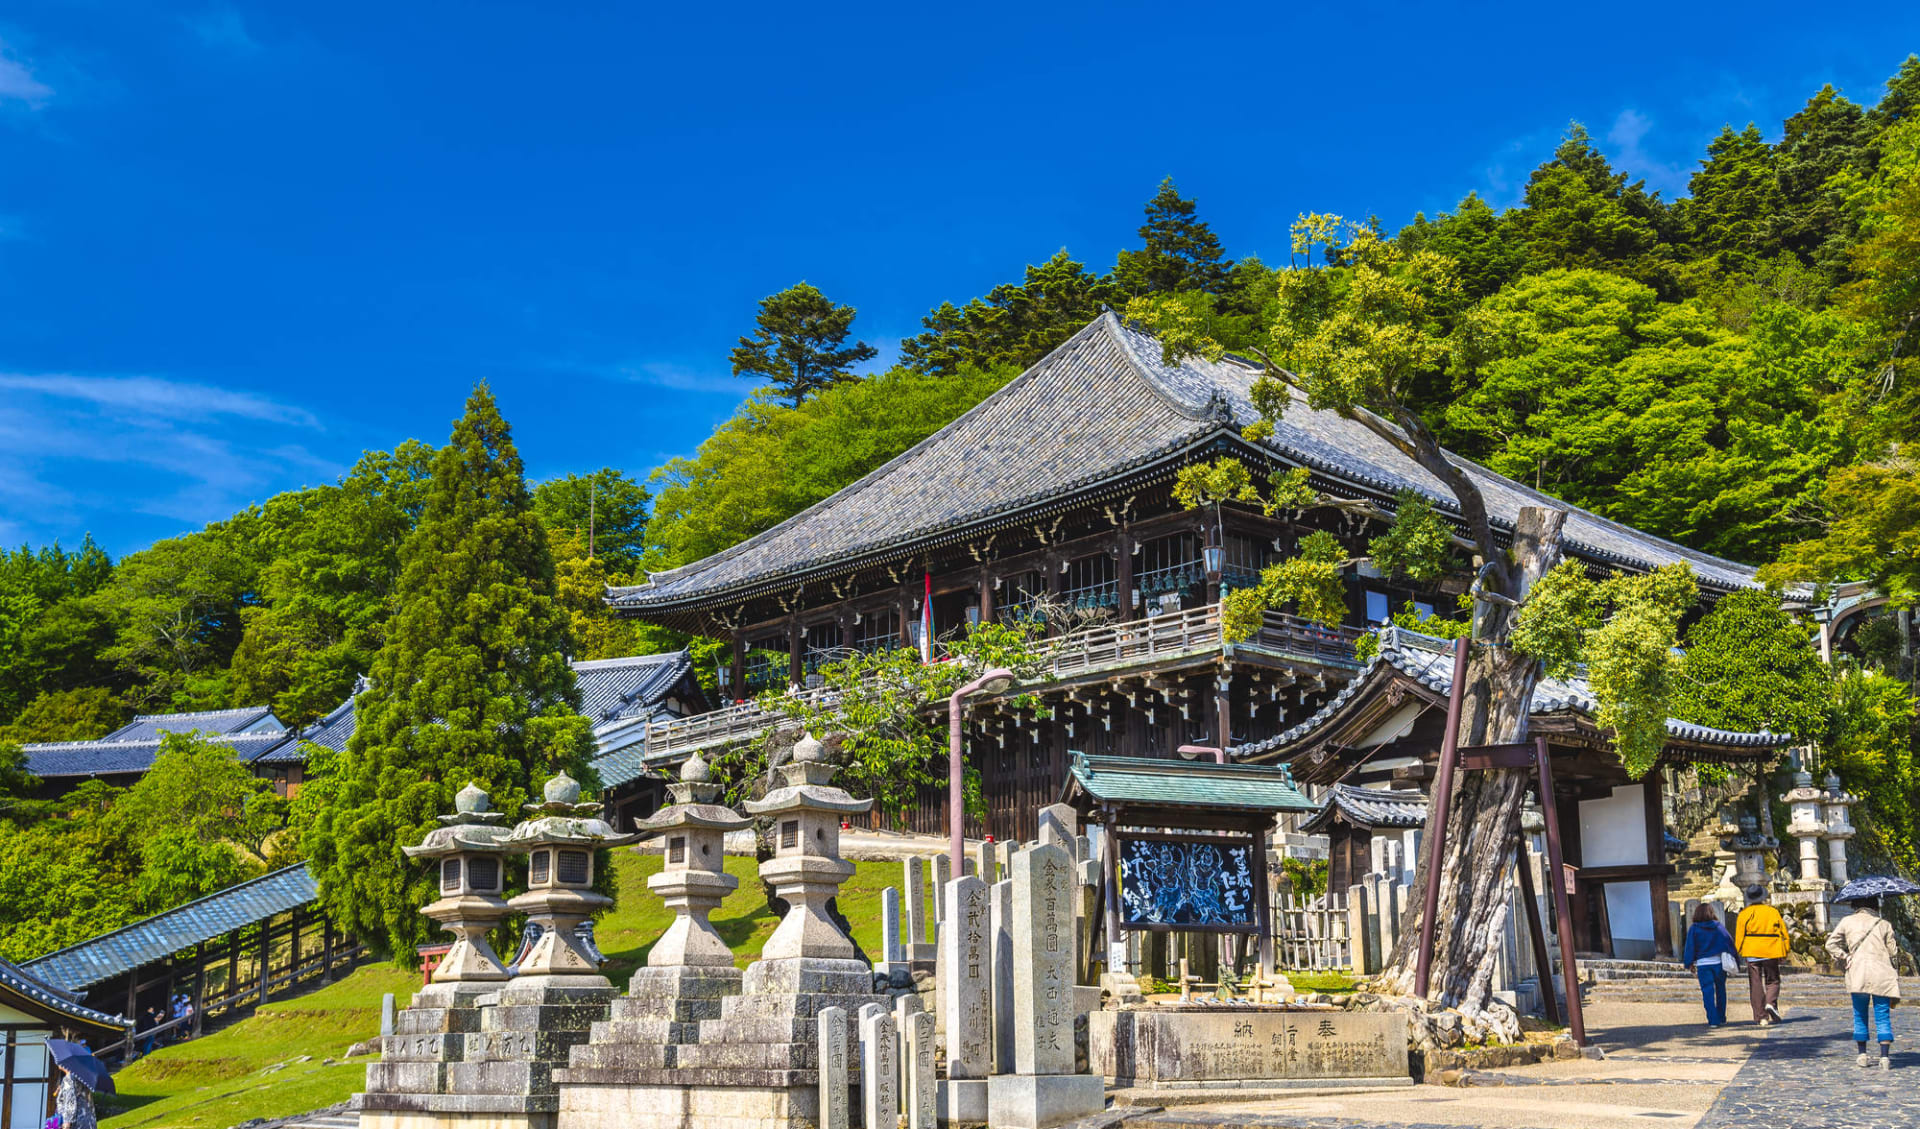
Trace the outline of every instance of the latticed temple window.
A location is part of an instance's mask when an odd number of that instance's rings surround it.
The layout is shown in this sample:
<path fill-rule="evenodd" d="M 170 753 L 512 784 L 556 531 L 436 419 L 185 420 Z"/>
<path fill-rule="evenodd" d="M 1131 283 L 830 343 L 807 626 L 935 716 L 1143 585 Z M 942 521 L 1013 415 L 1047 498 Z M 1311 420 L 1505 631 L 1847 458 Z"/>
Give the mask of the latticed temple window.
<path fill-rule="evenodd" d="M 533 853 L 530 860 L 529 883 L 537 885 L 546 883 L 550 877 L 551 857 L 551 851 L 541 850 Z"/>
<path fill-rule="evenodd" d="M 440 886 L 442 891 L 450 893 L 459 890 L 461 881 L 461 860 L 457 858 L 447 858 L 442 861 L 440 871 Z"/>
<path fill-rule="evenodd" d="M 558 863 L 558 881 L 565 884 L 584 884 L 589 881 L 591 856 L 587 852 L 567 850 L 559 852 Z"/>

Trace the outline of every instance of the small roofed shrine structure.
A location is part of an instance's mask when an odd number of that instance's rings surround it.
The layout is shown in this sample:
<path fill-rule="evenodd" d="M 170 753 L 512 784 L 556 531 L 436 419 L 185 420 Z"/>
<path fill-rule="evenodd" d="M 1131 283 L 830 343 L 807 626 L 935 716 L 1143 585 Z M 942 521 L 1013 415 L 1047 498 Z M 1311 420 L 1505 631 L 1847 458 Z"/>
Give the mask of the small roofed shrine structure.
<path fill-rule="evenodd" d="M 443 826 L 431 830 L 421 844 L 401 848 L 408 857 L 437 860 L 440 899 L 420 911 L 457 938 L 436 965 L 430 979 L 434 982 L 491 982 L 508 980 L 508 972 L 486 937 L 512 910 L 501 896 L 510 829 L 499 825 L 505 814 L 488 810 L 488 795 L 471 781 L 456 794 L 456 812 L 438 817 Z"/>
<path fill-rule="evenodd" d="M 1541 678 L 1534 691 L 1528 733 L 1549 743 L 1561 842 L 1570 890 L 1572 932 L 1579 952 L 1628 959 L 1672 958 L 1676 951 L 1668 905 L 1668 878 L 1675 870 L 1666 860 L 1662 768 L 1688 764 L 1754 764 L 1770 761 L 1791 738 L 1768 732 L 1735 732 L 1669 718 L 1666 743 L 1655 769 L 1635 779 L 1595 720 L 1597 701 L 1584 679 Z M 1387 782 L 1429 790 L 1439 754 L 1452 678 L 1452 642 L 1391 626 L 1380 631 L 1378 652 L 1361 674 L 1312 717 L 1269 740 L 1235 751 L 1256 761 L 1288 764 L 1302 785 L 1331 789 L 1342 785 L 1372 790 Z"/>
<path fill-rule="evenodd" d="M 1109 971 L 1126 968 L 1125 933 L 1238 935 L 1247 938 L 1264 971 L 1273 968 L 1269 844 L 1278 816 L 1310 813 L 1316 807 L 1295 788 L 1288 769 L 1280 766 L 1102 756 L 1074 753 L 1063 796 L 1085 823 L 1099 824 L 1103 831 L 1101 903 Z"/>
<path fill-rule="evenodd" d="M 0 1128 L 38 1129 L 54 1113 L 54 1098 L 59 1076 L 46 1046 L 47 1038 L 61 1038 L 98 1048 L 123 1038 L 133 1027 L 132 1020 L 86 1007 L 78 996 L 48 983 L 0 958 Z"/>
<path fill-rule="evenodd" d="M 1275 737 L 1312 715 L 1360 671 L 1354 640 L 1401 608 L 1449 608 L 1472 579 L 1463 572 L 1422 586 L 1399 582 L 1361 563 L 1345 569 L 1346 616 L 1329 627 L 1270 610 L 1250 638 L 1227 640 L 1218 614 L 1222 593 L 1254 584 L 1264 566 L 1294 555 L 1303 535 L 1326 531 L 1357 550 L 1388 521 L 1403 490 L 1424 494 L 1444 520 L 1461 526 L 1455 499 L 1442 482 L 1360 424 L 1295 401 L 1266 438 L 1247 440 L 1243 430 L 1259 418 L 1249 394 L 1260 369 L 1236 358 L 1167 360 L 1160 342 L 1106 313 L 954 422 L 825 500 L 735 546 L 607 594 L 617 614 L 731 642 L 720 672 L 721 708 L 651 726 L 642 757 L 662 769 L 693 753 L 752 740 L 787 717 L 752 700 L 764 690 L 821 693 L 820 668 L 852 653 L 918 646 L 922 622 L 931 623 L 931 651 L 980 622 L 1028 620 L 1047 630 L 1044 669 L 1006 694 L 974 699 L 962 728 L 965 757 L 980 770 L 988 814 L 966 833 L 1027 841 L 1037 836 L 1037 812 L 1060 794 L 1073 748 L 1098 756 L 1169 757 L 1185 743 L 1234 749 Z M 1564 553 L 1596 570 L 1641 570 L 1686 561 L 1710 598 L 1754 585 L 1753 570 L 1610 522 L 1458 458 L 1453 461 L 1481 488 L 1495 529 L 1510 532 L 1523 506 L 1565 507 Z M 1276 471 L 1306 470 L 1311 487 L 1334 505 L 1268 515 L 1256 504 L 1184 509 L 1172 490 L 1182 467 L 1226 457 L 1241 459 L 1257 482 Z M 915 831 L 945 833 L 947 788 L 926 787 L 907 814 Z"/>
<path fill-rule="evenodd" d="M 1377 871 L 1390 873 L 1404 882 L 1411 883 L 1420 829 L 1424 826 L 1428 813 L 1427 795 L 1412 787 L 1389 789 L 1364 788 L 1346 784 L 1334 784 L 1319 811 L 1298 825 L 1301 834 L 1325 836 L 1329 842 L 1329 889 L 1344 890 L 1365 875 Z"/>

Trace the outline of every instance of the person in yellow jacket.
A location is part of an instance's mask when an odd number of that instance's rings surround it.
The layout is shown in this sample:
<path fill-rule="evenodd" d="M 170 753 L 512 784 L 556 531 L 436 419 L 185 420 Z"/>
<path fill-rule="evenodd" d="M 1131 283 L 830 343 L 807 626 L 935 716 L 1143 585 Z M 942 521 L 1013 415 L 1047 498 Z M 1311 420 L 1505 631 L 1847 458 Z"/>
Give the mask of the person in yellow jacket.
<path fill-rule="evenodd" d="M 1778 1009 L 1781 965 L 1789 950 L 1788 931 L 1781 913 L 1768 903 L 1768 890 L 1763 884 L 1754 884 L 1745 889 L 1747 904 L 1737 916 L 1734 933 L 1736 951 L 1747 963 L 1751 1006 L 1754 1020 L 1760 1026 L 1770 1026 L 1782 1019 Z"/>

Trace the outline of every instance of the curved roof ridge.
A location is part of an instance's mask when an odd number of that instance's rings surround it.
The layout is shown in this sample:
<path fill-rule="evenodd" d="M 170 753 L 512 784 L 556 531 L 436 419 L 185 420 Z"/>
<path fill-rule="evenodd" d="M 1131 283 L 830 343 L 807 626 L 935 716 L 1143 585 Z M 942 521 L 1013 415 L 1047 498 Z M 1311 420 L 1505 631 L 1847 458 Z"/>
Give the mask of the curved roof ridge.
<path fill-rule="evenodd" d="M 751 550 L 832 502 L 857 496 L 892 469 L 930 446 L 950 429 L 1006 398 L 1016 389 L 1035 379 L 1055 357 L 1073 350 L 1100 331 L 1105 319 L 1113 316 L 1110 310 L 1084 327 L 1015 377 L 963 413 L 855 481 L 765 530 L 706 557 L 666 570 L 647 572 L 648 584 L 608 588 L 609 595 L 638 592 L 653 585 L 655 579 L 672 579 L 716 565 Z"/>
<path fill-rule="evenodd" d="M 686 648 L 673 651 L 589 660 L 574 660 L 568 664 L 577 672 L 583 670 L 613 669 L 630 666 L 655 665 L 668 662 L 677 662 L 690 656 Z"/>

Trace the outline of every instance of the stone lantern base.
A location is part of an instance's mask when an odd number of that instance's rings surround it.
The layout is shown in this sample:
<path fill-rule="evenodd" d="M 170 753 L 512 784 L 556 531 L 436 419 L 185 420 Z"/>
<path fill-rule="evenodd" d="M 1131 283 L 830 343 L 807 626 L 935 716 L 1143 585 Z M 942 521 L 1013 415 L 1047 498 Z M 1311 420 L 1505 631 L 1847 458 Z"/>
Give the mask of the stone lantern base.
<path fill-rule="evenodd" d="M 605 1017 L 614 989 L 601 977 L 532 977 L 478 991 L 466 984 L 432 985 L 396 1018 L 396 1034 L 385 1039 L 383 1061 L 368 1066 L 368 1088 L 355 1101 L 363 1129 L 554 1129 L 559 1102 L 553 1073 L 565 1065 L 571 1048 L 586 1041 L 593 1022 Z M 552 983 L 548 981 L 596 981 L 598 983 Z"/>
<path fill-rule="evenodd" d="M 848 1016 L 850 1046 L 859 1044 L 854 1023 L 863 1004 L 891 1005 L 888 997 L 874 992 L 872 967 L 857 960 L 803 957 L 755 962 L 742 976 L 743 993 L 718 999 L 718 1015 L 693 1021 L 650 1016 L 611 1020 L 604 1030 L 658 1031 L 684 1037 L 686 1041 L 594 1043 L 579 1050 L 561 1075 L 561 1115 L 569 1129 L 684 1129 L 688 1126 L 724 1125 L 731 1129 L 813 1129 L 818 1115 L 818 1014 L 827 1007 L 840 1007 Z M 662 970 L 688 973 L 680 987 L 705 986 L 696 978 L 709 970 Z M 682 998 L 686 1013 L 709 1010 L 712 1005 Z M 639 1011 L 640 1000 L 626 1006 Z"/>

